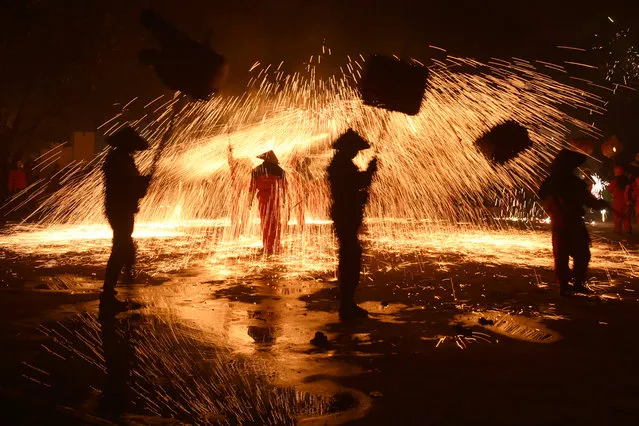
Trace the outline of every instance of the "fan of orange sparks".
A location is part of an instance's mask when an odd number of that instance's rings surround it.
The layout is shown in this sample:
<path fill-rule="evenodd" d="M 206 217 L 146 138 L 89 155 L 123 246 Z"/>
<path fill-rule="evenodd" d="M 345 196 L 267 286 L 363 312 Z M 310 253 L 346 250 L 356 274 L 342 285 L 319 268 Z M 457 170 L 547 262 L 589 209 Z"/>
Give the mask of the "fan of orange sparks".
<path fill-rule="evenodd" d="M 190 105 L 182 112 L 168 148 L 164 152 L 154 181 L 147 196 L 142 203 L 138 221 L 149 222 L 221 218 L 228 217 L 232 208 L 244 202 L 242 190 L 248 188 L 249 168 L 260 161 L 254 157 L 272 148 L 289 174 L 292 205 L 308 193 L 307 217 L 318 219 L 327 218 L 328 194 L 322 177 L 331 155 L 330 143 L 345 129 L 352 127 L 372 142 L 373 149 L 361 154 L 362 163 L 372 154 L 380 158 L 379 172 L 373 186 L 368 216 L 379 218 L 411 218 L 438 221 L 462 220 L 478 223 L 483 216 L 482 201 L 505 189 L 533 188 L 545 172 L 545 165 L 566 138 L 568 127 L 580 129 L 585 135 L 597 133 L 593 127 L 572 117 L 565 112 L 571 108 L 602 112 L 601 99 L 579 89 L 555 81 L 539 70 L 543 65 L 521 60 L 499 61 L 483 64 L 470 59 L 450 58 L 451 63 L 465 66 L 473 72 L 455 72 L 455 67 L 443 64 L 432 66 L 429 85 L 420 113 L 412 117 L 392 112 L 384 130 L 382 126 L 388 113 L 363 105 L 353 83 L 361 74 L 361 62 L 352 59 L 342 70 L 343 74 L 324 80 L 315 77 L 314 73 L 288 75 L 272 67 L 256 71 L 244 96 L 218 97 L 207 103 Z M 46 224 L 104 223 L 101 204 L 102 180 L 100 165 L 103 154 L 89 168 L 83 167 L 83 180 L 67 186 L 40 205 L 38 213 Z M 532 148 L 504 166 L 491 164 L 475 147 L 474 141 L 493 126 L 507 120 L 514 120 L 527 127 L 534 143 Z M 157 145 L 170 114 L 170 100 L 158 118 L 138 130 Z M 301 182 L 292 168 L 292 160 L 311 157 L 310 170 L 314 179 Z M 235 159 L 246 167 L 233 182 L 226 159 L 228 145 L 233 146 Z M 149 168 L 153 154 L 151 150 L 139 155 L 137 161 L 142 170 Z M 127 123 L 115 121 L 112 131 Z M 73 173 L 65 173 L 65 179 L 73 180 Z"/>

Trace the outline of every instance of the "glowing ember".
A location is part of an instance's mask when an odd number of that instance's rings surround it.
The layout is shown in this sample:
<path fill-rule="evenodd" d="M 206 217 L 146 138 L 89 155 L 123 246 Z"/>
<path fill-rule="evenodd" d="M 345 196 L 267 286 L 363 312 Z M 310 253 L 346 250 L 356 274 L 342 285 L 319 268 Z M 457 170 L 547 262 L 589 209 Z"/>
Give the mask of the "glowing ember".
<path fill-rule="evenodd" d="M 636 41 L 636 35 L 631 27 L 625 28 L 617 28 L 611 39 L 605 41 L 601 40 L 598 44 L 593 47 L 593 50 L 602 52 L 605 60 L 603 67 L 606 79 L 613 82 L 630 86 L 636 85 L 639 75 L 639 47 Z M 612 23 L 614 24 L 613 20 L 609 18 Z"/>

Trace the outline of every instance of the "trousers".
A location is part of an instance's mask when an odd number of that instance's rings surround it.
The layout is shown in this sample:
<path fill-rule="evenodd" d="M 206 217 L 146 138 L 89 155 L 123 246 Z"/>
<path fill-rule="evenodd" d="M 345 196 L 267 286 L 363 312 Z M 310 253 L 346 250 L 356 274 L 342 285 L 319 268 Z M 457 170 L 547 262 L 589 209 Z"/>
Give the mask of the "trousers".
<path fill-rule="evenodd" d="M 266 254 L 272 254 L 278 252 L 280 249 L 281 225 L 281 216 L 278 196 L 271 196 L 269 197 L 262 197 L 258 199 L 259 203 L 259 210 L 262 232 L 262 239 L 264 250 Z"/>
<path fill-rule="evenodd" d="M 107 263 L 103 292 L 106 295 L 115 295 L 115 288 L 121 271 L 123 267 L 132 268 L 135 262 L 135 245 L 132 236 L 134 228 L 134 213 L 123 213 L 107 216 L 110 225 L 113 231 L 113 243 L 111 253 Z"/>
<path fill-rule="evenodd" d="M 615 228 L 615 232 L 620 233 L 622 230 L 622 224 L 623 228 L 626 232 L 631 232 L 631 224 L 630 211 L 626 212 L 613 212 L 613 219 Z"/>
<path fill-rule="evenodd" d="M 571 277 L 571 272 L 569 266 L 569 258 L 573 257 L 573 266 L 572 277 L 577 285 L 585 282 L 589 262 L 591 257 L 590 250 L 590 239 L 586 228 L 584 224 L 573 227 L 560 228 L 552 230 L 552 237 L 555 273 L 557 281 L 562 286 L 567 285 Z"/>
<path fill-rule="evenodd" d="M 338 243 L 338 278 L 340 286 L 340 296 L 343 303 L 347 303 L 354 302 L 355 291 L 359 283 L 362 259 L 362 248 L 358 236 L 359 224 L 353 224 L 349 226 L 345 226 L 337 224 L 335 230 Z"/>

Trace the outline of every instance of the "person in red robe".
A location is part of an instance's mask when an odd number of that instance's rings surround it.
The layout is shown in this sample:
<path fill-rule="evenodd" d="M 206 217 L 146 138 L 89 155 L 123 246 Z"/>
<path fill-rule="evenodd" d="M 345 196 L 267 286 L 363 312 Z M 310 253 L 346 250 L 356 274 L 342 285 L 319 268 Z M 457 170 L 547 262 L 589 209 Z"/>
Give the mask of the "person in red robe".
<path fill-rule="evenodd" d="M 251 205 L 253 197 L 257 191 L 258 205 L 262 231 L 262 239 L 264 251 L 267 255 L 278 253 L 281 249 L 280 239 L 281 235 L 281 214 L 282 204 L 286 202 L 287 185 L 285 172 L 279 165 L 279 161 L 273 151 L 271 150 L 256 157 L 264 160 L 262 164 L 253 169 L 249 191 L 249 197 Z"/>
<path fill-rule="evenodd" d="M 624 168 L 620 166 L 614 166 L 614 172 L 615 178 L 609 185 L 607 189 L 613 197 L 612 208 L 615 232 L 620 233 L 622 232 L 622 224 L 624 229 L 629 235 L 631 232 L 631 214 L 630 203 L 632 186 L 630 180 L 625 174 Z"/>
<path fill-rule="evenodd" d="M 24 165 L 22 161 L 17 161 L 16 167 L 9 172 L 8 183 L 8 187 L 10 195 L 14 195 L 26 188 L 27 184 L 27 178 L 26 173 L 24 169 Z"/>

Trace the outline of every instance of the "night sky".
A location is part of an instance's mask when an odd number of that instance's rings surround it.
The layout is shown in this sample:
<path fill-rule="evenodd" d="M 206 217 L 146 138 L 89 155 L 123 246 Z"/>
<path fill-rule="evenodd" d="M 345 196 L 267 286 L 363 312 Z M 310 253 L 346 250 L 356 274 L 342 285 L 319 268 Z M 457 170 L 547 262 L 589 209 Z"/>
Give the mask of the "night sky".
<path fill-rule="evenodd" d="M 119 111 L 121 105 L 133 98 L 150 99 L 165 91 L 152 71 L 139 63 L 137 55 L 141 48 L 154 46 L 154 39 L 138 22 L 139 11 L 148 7 L 155 9 L 194 38 L 208 41 L 230 61 L 232 75 L 229 90 L 239 90 L 246 81 L 247 70 L 256 59 L 264 63 L 286 61 L 293 69 L 318 51 L 324 40 L 336 55 L 373 52 L 394 53 L 426 59 L 432 54 L 431 44 L 446 48 L 450 54 L 485 59 L 492 57 L 513 57 L 562 61 L 569 57 L 594 64 L 599 59 L 595 54 L 570 52 L 556 47 L 562 45 L 590 48 L 596 41 L 595 34 L 605 38 L 628 26 L 639 28 L 639 2 L 546 1 L 457 1 L 395 0 L 391 1 L 331 0 L 327 1 L 289 0 L 219 2 L 208 0 L 157 1 L 127 0 L 98 1 L 46 0 L 3 1 L 0 10 L 2 65 L 0 69 L 0 107 L 14 111 L 24 104 L 25 113 L 19 137 L 36 145 L 51 139 L 65 139 L 72 130 L 91 130 Z M 637 93 L 617 95 L 609 105 L 612 115 L 603 119 L 600 125 L 606 133 L 637 135 L 627 124 L 629 111 L 638 109 Z"/>

